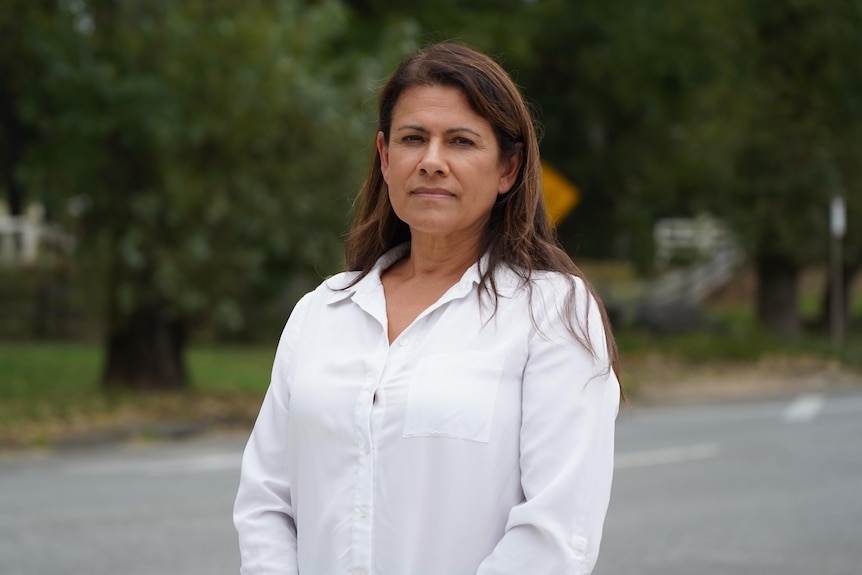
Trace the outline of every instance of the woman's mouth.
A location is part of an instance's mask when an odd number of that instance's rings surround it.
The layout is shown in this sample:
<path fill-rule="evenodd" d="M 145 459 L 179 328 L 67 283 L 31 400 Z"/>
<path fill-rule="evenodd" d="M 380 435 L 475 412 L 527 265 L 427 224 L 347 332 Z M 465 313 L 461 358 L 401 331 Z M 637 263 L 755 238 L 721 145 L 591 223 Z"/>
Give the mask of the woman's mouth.
<path fill-rule="evenodd" d="M 420 197 L 431 198 L 450 198 L 456 195 L 446 189 L 438 188 L 431 188 L 421 187 L 415 189 L 410 192 L 411 195 Z"/>

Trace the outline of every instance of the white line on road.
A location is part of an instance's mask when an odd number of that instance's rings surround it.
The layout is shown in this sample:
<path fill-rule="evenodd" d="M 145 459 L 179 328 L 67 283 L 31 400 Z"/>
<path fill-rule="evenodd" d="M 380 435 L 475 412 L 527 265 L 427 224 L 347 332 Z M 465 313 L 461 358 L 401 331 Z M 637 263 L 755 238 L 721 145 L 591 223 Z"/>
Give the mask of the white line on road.
<path fill-rule="evenodd" d="M 659 449 L 647 451 L 619 454 L 615 457 L 615 469 L 621 469 L 643 467 L 657 465 L 677 463 L 715 458 L 720 453 L 720 447 L 716 444 L 703 444 L 691 446 Z"/>
<path fill-rule="evenodd" d="M 162 475 L 222 471 L 239 469 L 241 458 L 240 454 L 225 454 L 205 455 L 183 459 L 174 459 L 147 461 L 134 460 L 114 461 L 99 463 L 82 463 L 71 465 L 66 468 L 67 472 L 76 475 L 131 474 Z"/>
<path fill-rule="evenodd" d="M 825 400 L 822 394 L 804 394 L 797 397 L 783 412 L 783 420 L 789 423 L 806 423 L 811 421 L 817 417 L 821 412 L 825 404 Z"/>

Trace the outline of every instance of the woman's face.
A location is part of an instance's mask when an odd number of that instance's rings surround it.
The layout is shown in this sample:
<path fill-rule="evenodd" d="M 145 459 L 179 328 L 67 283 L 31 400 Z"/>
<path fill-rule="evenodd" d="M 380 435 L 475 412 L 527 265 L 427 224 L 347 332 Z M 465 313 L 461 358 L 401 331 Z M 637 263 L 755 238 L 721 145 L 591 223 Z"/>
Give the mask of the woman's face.
<path fill-rule="evenodd" d="M 389 142 L 386 143 L 382 132 L 378 133 L 377 142 L 383 177 L 388 186 L 390 202 L 397 216 L 409 225 L 414 243 L 426 236 L 449 241 L 480 241 L 497 196 L 507 192 L 515 182 L 519 165 L 519 157 L 501 160 L 498 139 L 490 123 L 471 109 L 461 91 L 457 88 L 441 86 L 415 86 L 404 90 L 394 107 Z"/>

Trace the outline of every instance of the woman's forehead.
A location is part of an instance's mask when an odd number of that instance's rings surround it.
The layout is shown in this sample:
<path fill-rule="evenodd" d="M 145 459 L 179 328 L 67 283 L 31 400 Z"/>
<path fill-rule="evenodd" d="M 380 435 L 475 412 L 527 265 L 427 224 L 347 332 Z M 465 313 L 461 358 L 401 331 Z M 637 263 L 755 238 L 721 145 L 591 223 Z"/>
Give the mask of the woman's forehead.
<path fill-rule="evenodd" d="M 421 85 L 410 87 L 404 90 L 398 99 L 393 110 L 393 128 L 398 129 L 405 124 L 419 123 L 433 125 L 452 123 L 464 123 L 464 127 L 487 130 L 492 129 L 490 123 L 470 106 L 468 99 L 461 89 L 455 87 L 432 85 L 433 86 Z"/>

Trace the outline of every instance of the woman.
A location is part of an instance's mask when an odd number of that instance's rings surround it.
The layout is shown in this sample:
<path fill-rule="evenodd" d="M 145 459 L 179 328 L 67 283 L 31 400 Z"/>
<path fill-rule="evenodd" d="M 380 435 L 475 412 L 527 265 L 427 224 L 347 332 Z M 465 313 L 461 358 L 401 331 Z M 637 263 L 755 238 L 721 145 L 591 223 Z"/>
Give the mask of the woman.
<path fill-rule="evenodd" d="M 245 452 L 235 514 L 245 574 L 365 575 L 590 574 L 596 561 L 612 478 L 614 423 L 620 397 L 615 346 L 601 303 L 571 260 L 555 243 L 541 195 L 538 144 L 528 110 L 514 83 L 494 60 L 461 45 L 445 43 L 432 46 L 403 62 L 381 92 L 376 153 L 359 201 L 355 227 L 346 244 L 347 272 L 332 277 L 300 300 L 288 321 L 277 349 L 271 384 Z"/>

